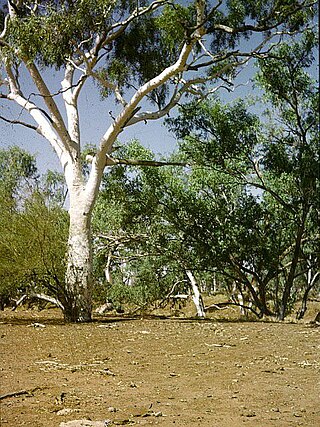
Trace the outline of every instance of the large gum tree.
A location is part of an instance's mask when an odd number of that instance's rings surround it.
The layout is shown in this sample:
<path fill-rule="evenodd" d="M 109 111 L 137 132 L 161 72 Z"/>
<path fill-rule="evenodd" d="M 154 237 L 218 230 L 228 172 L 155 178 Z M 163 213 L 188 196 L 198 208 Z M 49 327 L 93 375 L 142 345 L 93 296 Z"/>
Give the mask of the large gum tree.
<path fill-rule="evenodd" d="M 223 86 L 230 88 L 230 81 L 251 58 L 268 56 L 272 50 L 272 45 L 284 37 L 290 37 L 305 28 L 314 12 L 316 2 L 312 0 L 213 0 L 180 1 L 170 0 L 63 0 L 9 0 L 1 3 L 0 20 L 1 89 L 0 94 L 1 104 L 7 104 L 0 112 L 2 121 L 24 126 L 38 133 L 50 143 L 61 163 L 70 197 L 69 215 L 70 219 L 65 290 L 67 296 L 63 309 L 66 321 L 89 321 L 91 317 L 92 271 L 91 217 L 105 167 L 118 162 L 112 155 L 115 141 L 124 128 L 164 117 L 187 95 L 201 98 Z M 116 114 L 106 114 L 105 133 L 96 144 L 96 150 L 90 157 L 89 174 L 84 172 L 80 130 L 79 97 L 89 79 L 96 82 L 104 96 L 117 103 Z M 50 90 L 50 72 L 53 66 L 65 74 L 57 90 Z M 19 107 L 15 116 L 3 114 L 13 103 Z M 27 74 L 33 85 L 23 77 Z"/>

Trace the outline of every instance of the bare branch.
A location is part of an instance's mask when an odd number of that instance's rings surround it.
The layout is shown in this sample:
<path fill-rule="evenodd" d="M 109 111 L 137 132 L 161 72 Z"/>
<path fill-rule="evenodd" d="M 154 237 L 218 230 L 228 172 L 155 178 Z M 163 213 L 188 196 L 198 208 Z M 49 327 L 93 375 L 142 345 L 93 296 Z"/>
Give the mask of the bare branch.
<path fill-rule="evenodd" d="M 126 19 L 120 22 L 115 23 L 109 27 L 108 31 L 98 35 L 94 46 L 91 50 L 87 56 L 87 58 L 93 58 L 92 66 L 94 66 L 98 60 L 98 55 L 101 49 L 107 45 L 110 44 L 120 36 L 121 36 L 130 24 L 131 22 L 140 17 L 153 11 L 167 3 L 168 3 L 168 0 L 156 0 L 146 7 L 142 8 L 138 8 Z"/>
<path fill-rule="evenodd" d="M 235 61 L 233 64 L 235 66 L 243 65 L 239 58 L 247 58 L 247 62 L 252 58 L 264 58 L 270 55 L 270 52 L 275 48 L 277 44 L 271 45 L 266 51 L 262 52 L 261 51 L 272 39 L 286 35 L 292 36 L 298 32 L 279 31 L 275 31 L 268 36 L 264 38 L 262 42 L 249 52 L 243 52 L 236 50 L 225 53 L 224 52 L 214 55 L 207 49 L 204 43 L 200 39 L 198 42 L 201 47 L 205 53 L 205 55 L 199 56 L 193 62 L 188 65 L 188 71 L 197 71 L 202 68 L 207 68 L 213 65 L 227 60 L 234 57 Z M 210 60 L 198 63 L 197 63 L 203 56 L 210 57 Z"/>
<path fill-rule="evenodd" d="M 117 100 L 125 107 L 127 106 L 127 102 L 122 95 L 120 90 L 118 86 L 105 79 L 101 78 L 97 72 L 90 71 L 90 75 L 98 81 L 102 86 L 108 90 L 111 90 L 114 94 Z"/>
<path fill-rule="evenodd" d="M 3 30 L 0 35 L 0 45 L 3 44 L 3 45 L 7 45 L 8 44 L 3 41 L 5 40 L 3 40 L 6 34 L 8 25 L 8 21 L 10 20 L 10 15 L 8 15 L 10 14 L 6 15 L 4 22 L 4 26 Z"/>
<path fill-rule="evenodd" d="M 38 131 L 36 130 L 39 129 L 35 126 L 25 122 L 18 120 L 11 120 L 1 115 L 0 116 L 0 120 L 2 120 L 13 125 L 18 124 L 26 127 L 30 129 Z"/>
<path fill-rule="evenodd" d="M 53 125 L 59 136 L 65 146 L 69 142 L 69 147 L 65 147 L 69 150 L 71 149 L 72 145 L 68 132 L 65 126 L 64 121 L 58 108 L 49 90 L 37 68 L 35 64 L 30 62 L 26 60 L 25 63 L 26 67 L 28 70 L 32 79 L 39 91 L 44 100 L 45 103 L 50 111 L 53 122 Z"/>
<path fill-rule="evenodd" d="M 62 310 L 64 310 L 64 306 L 62 304 L 58 299 L 51 296 L 33 291 L 29 292 L 30 293 L 25 294 L 17 301 L 11 311 L 15 311 L 19 305 L 20 305 L 27 299 L 34 298 L 49 302 L 55 305 Z"/>
<path fill-rule="evenodd" d="M 149 160 L 129 159 L 121 159 L 112 157 L 108 155 L 106 158 L 105 166 L 123 165 L 132 166 L 147 166 L 152 167 L 175 166 L 180 166 L 184 167 L 188 165 L 187 163 L 183 162 L 158 161 Z M 91 163 L 94 157 L 93 155 L 87 155 L 86 158 L 87 162 Z"/>
<path fill-rule="evenodd" d="M 86 70 L 77 65 L 74 61 L 69 58 L 68 57 L 67 62 L 68 62 L 76 69 L 81 72 L 81 73 L 86 74 Z"/>
<path fill-rule="evenodd" d="M 3 400 L 7 398 L 19 396 L 24 395 L 31 395 L 32 393 L 32 391 L 24 390 L 18 390 L 20 391 L 16 391 L 7 393 L 0 395 L 0 400 Z"/>
<path fill-rule="evenodd" d="M 179 85 L 177 84 L 171 98 L 165 107 L 157 111 L 151 112 L 146 112 L 134 115 L 127 123 L 126 125 L 127 127 L 135 124 L 142 121 L 152 120 L 156 120 L 168 114 L 172 108 L 178 104 L 182 96 L 187 90 L 187 85 L 185 85 L 182 89 L 178 90 Z"/>
<path fill-rule="evenodd" d="M 187 283 L 187 280 L 185 279 L 181 280 L 180 280 L 174 283 L 169 292 L 159 303 L 158 306 L 159 308 L 163 308 L 167 305 L 170 298 L 173 294 L 175 290 L 175 289 L 179 284 L 183 283 Z"/>
<path fill-rule="evenodd" d="M 126 123 L 126 127 L 130 126 L 142 121 L 152 120 L 156 120 L 168 114 L 180 101 L 183 95 L 187 92 L 197 96 L 201 99 L 203 99 L 215 92 L 221 88 L 225 88 L 226 90 L 231 91 L 231 83 L 225 82 L 230 86 L 225 86 L 223 83 L 213 88 L 209 89 L 205 92 L 197 87 L 197 85 L 204 84 L 219 77 L 223 79 L 220 74 L 223 74 L 230 69 L 244 65 L 248 62 L 248 58 L 242 61 L 226 64 L 217 74 L 206 77 L 191 79 L 187 81 L 179 77 L 174 91 L 166 106 L 157 111 L 140 113 L 134 116 Z M 178 89 L 179 84 L 182 84 L 182 88 Z"/>
<path fill-rule="evenodd" d="M 138 8 L 125 20 L 121 22 L 116 23 L 110 27 L 110 31 L 112 31 L 118 28 L 119 28 L 116 32 L 111 34 L 110 36 L 106 38 L 106 42 L 112 41 L 127 28 L 130 23 L 135 19 L 151 12 L 162 6 L 167 3 L 168 3 L 168 0 L 157 0 L 153 2 L 148 6 L 144 8 Z"/>
<path fill-rule="evenodd" d="M 180 54 L 176 62 L 162 71 L 161 73 L 144 84 L 135 92 L 130 101 L 123 109 L 105 133 L 100 143 L 100 147 L 92 162 L 93 166 L 87 184 L 87 188 L 94 186 L 94 182 L 99 179 L 100 172 L 102 174 L 106 156 L 110 152 L 117 137 L 124 127 L 136 113 L 140 109 L 139 104 L 150 92 L 168 81 L 174 76 L 185 70 L 188 57 L 196 41 L 195 38 L 192 42 L 184 44 L 181 49 Z"/>

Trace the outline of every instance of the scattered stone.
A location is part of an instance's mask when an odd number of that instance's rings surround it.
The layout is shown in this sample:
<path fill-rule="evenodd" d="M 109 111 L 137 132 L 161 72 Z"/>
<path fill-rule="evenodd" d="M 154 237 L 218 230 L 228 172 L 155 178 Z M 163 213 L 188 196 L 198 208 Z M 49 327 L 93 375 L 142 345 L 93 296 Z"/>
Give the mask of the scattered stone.
<path fill-rule="evenodd" d="M 117 410 L 115 407 L 111 406 L 109 408 L 108 406 L 108 411 L 111 412 L 116 412 Z"/>
<path fill-rule="evenodd" d="M 29 327 L 39 328 L 43 328 L 47 327 L 43 324 L 35 322 L 36 323 L 33 323 L 29 325 L 27 326 Z"/>
<path fill-rule="evenodd" d="M 256 417 L 256 413 L 253 411 L 249 410 L 244 412 L 241 414 L 243 417 L 251 418 L 252 417 Z"/>
<path fill-rule="evenodd" d="M 65 399 L 66 395 L 66 394 L 67 393 L 63 392 L 59 394 L 60 395 L 56 397 L 55 400 L 55 404 L 58 405 L 62 405 Z"/>
<path fill-rule="evenodd" d="M 102 373 L 110 376 L 115 376 L 117 375 L 110 370 L 111 369 L 106 368 L 104 369 L 103 369 Z"/>
<path fill-rule="evenodd" d="M 134 422 L 129 419 L 116 419 L 118 420 L 114 420 L 113 419 L 112 424 L 117 425 L 124 425 L 135 424 Z"/>
<path fill-rule="evenodd" d="M 67 415 L 71 413 L 77 412 L 80 410 L 69 408 L 65 408 L 60 410 L 57 412 L 58 417 L 59 416 Z"/>

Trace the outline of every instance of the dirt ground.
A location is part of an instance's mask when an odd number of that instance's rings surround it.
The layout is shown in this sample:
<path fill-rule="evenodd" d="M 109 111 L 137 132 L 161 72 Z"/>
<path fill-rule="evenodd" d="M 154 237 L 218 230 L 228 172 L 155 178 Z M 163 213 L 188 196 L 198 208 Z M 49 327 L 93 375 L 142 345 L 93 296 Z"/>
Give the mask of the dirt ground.
<path fill-rule="evenodd" d="M 180 317 L 170 318 L 132 318 L 111 316 L 98 318 L 91 324 L 77 325 L 66 325 L 57 311 L 51 309 L 39 312 L 35 310 L 13 312 L 6 310 L 0 315 L 1 357 L 1 427 L 57 427 L 63 422 L 76 419 L 109 420 L 106 425 L 135 425 L 233 427 L 241 426 L 268 427 L 320 426 L 320 328 L 307 319 L 300 323 L 246 322 L 228 318 L 225 312 L 212 315 L 210 319 L 203 321 Z"/>

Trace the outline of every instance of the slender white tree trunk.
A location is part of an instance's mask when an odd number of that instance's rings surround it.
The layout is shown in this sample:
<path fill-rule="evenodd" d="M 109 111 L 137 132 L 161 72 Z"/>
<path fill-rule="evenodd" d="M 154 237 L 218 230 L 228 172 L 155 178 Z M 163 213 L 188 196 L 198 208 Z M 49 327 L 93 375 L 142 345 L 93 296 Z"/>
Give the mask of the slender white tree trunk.
<path fill-rule="evenodd" d="M 110 284 L 110 286 L 113 282 L 113 280 L 111 272 L 111 268 L 112 252 L 110 251 L 107 258 L 107 261 L 104 272 L 105 272 L 105 276 L 106 282 Z"/>
<path fill-rule="evenodd" d="M 187 270 L 186 273 L 188 277 L 189 278 L 193 293 L 192 299 L 196 307 L 198 317 L 203 318 L 205 317 L 205 312 L 204 305 L 199 286 L 193 274 L 190 270 Z"/>

